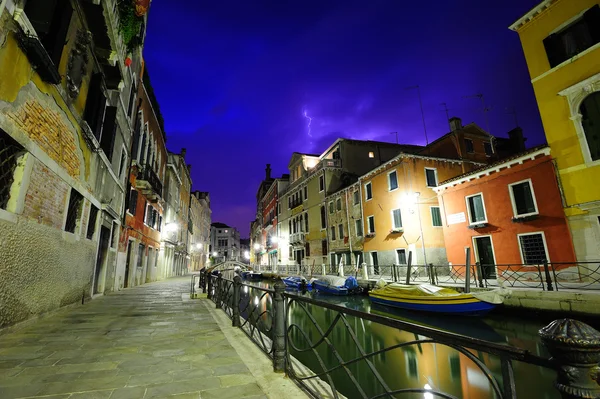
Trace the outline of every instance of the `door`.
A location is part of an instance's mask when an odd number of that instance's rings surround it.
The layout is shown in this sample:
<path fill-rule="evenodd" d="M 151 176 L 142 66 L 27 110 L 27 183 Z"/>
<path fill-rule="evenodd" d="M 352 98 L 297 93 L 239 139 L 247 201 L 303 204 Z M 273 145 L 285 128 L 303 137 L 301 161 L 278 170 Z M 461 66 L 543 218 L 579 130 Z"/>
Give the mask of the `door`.
<path fill-rule="evenodd" d="M 110 229 L 103 226 L 101 226 L 100 236 L 100 240 L 95 270 L 93 292 L 98 294 L 99 281 L 104 262 L 105 261 L 108 249 L 110 234 Z"/>
<path fill-rule="evenodd" d="M 485 279 L 496 278 L 495 267 L 495 263 L 492 244 L 491 238 L 489 235 L 484 237 L 475 237 L 476 261 L 480 263 L 482 276 Z"/>
<path fill-rule="evenodd" d="M 374 270 L 374 274 L 378 275 L 380 274 L 378 261 L 378 257 L 377 252 L 371 252 L 372 263 Z"/>
<path fill-rule="evenodd" d="M 129 286 L 129 282 L 130 266 L 132 254 L 132 241 L 129 241 L 127 251 L 124 281 L 124 288 L 126 288 Z"/>

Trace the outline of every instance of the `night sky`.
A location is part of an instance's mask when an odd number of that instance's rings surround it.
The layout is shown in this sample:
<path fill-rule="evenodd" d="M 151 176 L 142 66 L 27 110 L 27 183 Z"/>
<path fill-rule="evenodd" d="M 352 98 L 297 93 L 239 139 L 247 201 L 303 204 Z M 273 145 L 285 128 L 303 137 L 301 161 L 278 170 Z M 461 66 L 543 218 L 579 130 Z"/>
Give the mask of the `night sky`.
<path fill-rule="evenodd" d="M 464 97 L 484 93 L 492 135 L 503 136 L 516 125 L 513 107 L 531 147 L 544 141 L 542 126 L 518 36 L 507 27 L 540 1 L 536 0 L 507 0 L 500 2 L 473 0 L 434 1 L 369 0 L 359 1 L 287 1 L 241 0 L 237 1 L 155 0 L 150 11 L 144 56 L 164 116 L 169 150 L 176 152 L 187 147 L 187 162 L 192 164 L 193 190 L 210 191 L 214 221 L 220 221 L 239 228 L 243 237 L 247 236 L 256 208 L 255 196 L 267 162 L 271 163 L 276 177 L 286 172 L 292 152 L 320 153 L 339 137 L 395 142 L 395 131 L 401 143 L 424 144 L 423 125 L 416 91 L 406 87 L 420 85 L 429 140 L 439 137 L 449 131 L 442 103 L 447 103 L 450 115 L 461 117 L 464 124 L 475 122 L 485 129 L 486 123 L 479 99 Z"/>

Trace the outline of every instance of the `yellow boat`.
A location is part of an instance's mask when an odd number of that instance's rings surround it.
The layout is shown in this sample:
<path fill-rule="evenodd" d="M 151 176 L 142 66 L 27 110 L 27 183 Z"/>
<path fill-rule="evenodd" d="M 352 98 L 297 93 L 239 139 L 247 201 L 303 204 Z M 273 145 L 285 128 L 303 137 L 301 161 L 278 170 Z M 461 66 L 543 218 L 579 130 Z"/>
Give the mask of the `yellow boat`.
<path fill-rule="evenodd" d="M 379 287 L 369 292 L 370 299 L 374 303 L 411 310 L 451 314 L 474 315 L 482 315 L 487 313 L 503 302 L 503 297 L 507 291 L 502 289 L 470 293 L 461 293 L 453 289 L 435 286 L 430 284 L 412 285 L 404 285 L 396 283 L 384 284 L 378 284 Z"/>

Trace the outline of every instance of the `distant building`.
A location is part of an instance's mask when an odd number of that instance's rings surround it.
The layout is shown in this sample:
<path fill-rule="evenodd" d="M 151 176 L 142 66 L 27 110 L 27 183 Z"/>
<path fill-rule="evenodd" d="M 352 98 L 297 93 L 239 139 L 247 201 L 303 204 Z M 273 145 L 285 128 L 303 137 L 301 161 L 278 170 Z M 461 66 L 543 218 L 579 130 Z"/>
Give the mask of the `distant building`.
<path fill-rule="evenodd" d="M 239 231 L 235 228 L 219 222 L 211 223 L 211 239 L 210 243 L 211 258 L 213 259 L 212 263 L 215 264 L 228 260 L 241 260 L 240 247 L 240 238 Z"/>
<path fill-rule="evenodd" d="M 210 196 L 208 192 L 193 191 L 191 195 L 190 202 L 190 222 L 192 226 L 192 235 L 190 240 L 191 270 L 199 270 L 206 266 L 209 260 L 210 254 L 209 250 L 210 244 L 211 217 Z"/>
<path fill-rule="evenodd" d="M 578 262 L 600 260 L 600 190 L 597 183 L 600 179 L 600 29 L 600 6 L 597 0 L 544 0 L 509 27 L 519 34 L 548 144 L 557 168 L 565 201 L 564 210 L 569 224 Z"/>

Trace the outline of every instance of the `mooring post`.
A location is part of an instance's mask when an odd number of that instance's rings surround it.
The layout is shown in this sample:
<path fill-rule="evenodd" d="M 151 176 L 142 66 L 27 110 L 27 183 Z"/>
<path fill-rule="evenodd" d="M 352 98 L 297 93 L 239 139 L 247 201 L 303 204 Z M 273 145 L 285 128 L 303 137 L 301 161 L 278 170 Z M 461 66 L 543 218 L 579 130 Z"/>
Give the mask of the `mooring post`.
<path fill-rule="evenodd" d="M 550 276 L 548 261 L 546 260 L 543 261 L 544 266 L 545 278 L 546 278 L 547 288 L 548 291 L 553 291 L 554 289 L 552 283 L 551 274 Z"/>
<path fill-rule="evenodd" d="M 558 373 L 555 386 L 560 393 L 563 399 L 572 399 L 595 398 L 600 397 L 600 364 L 600 332 L 580 321 L 569 319 L 562 319 L 554 321 L 545 327 L 539 330 L 539 334 L 544 344 L 552 356 L 551 360 L 555 363 Z"/>
<path fill-rule="evenodd" d="M 242 279 L 239 275 L 235 275 L 233 279 L 233 292 L 232 315 L 232 327 L 240 327 L 241 323 L 240 322 L 240 299 L 241 293 Z"/>
<path fill-rule="evenodd" d="M 408 256 L 407 267 L 405 284 L 408 285 L 410 284 L 410 278 L 412 270 L 412 251 L 409 251 Z"/>
<path fill-rule="evenodd" d="M 465 293 L 470 293 L 470 280 L 471 276 L 470 263 L 470 247 L 465 247 L 465 254 L 466 258 L 465 263 L 466 267 L 465 274 Z"/>
<path fill-rule="evenodd" d="M 273 321 L 273 368 L 274 372 L 285 372 L 286 345 L 285 316 L 285 299 L 284 297 L 285 285 L 280 279 L 274 286 L 273 310 L 274 314 Z"/>
<path fill-rule="evenodd" d="M 362 269 L 362 276 L 365 281 L 369 279 L 367 267 L 367 265 L 364 261 L 361 265 Z"/>
<path fill-rule="evenodd" d="M 209 271 L 206 272 L 207 286 L 208 286 L 207 291 L 207 299 L 213 299 L 214 295 L 213 294 L 213 283 L 211 275 Z"/>
<path fill-rule="evenodd" d="M 216 299 L 215 304 L 217 309 L 221 307 L 222 294 L 222 283 L 223 285 L 222 278 L 222 274 L 219 274 L 217 278 L 216 288 L 215 291 L 216 295 Z"/>
<path fill-rule="evenodd" d="M 326 274 L 326 266 L 323 262 L 322 267 L 322 275 L 325 276 Z"/>

